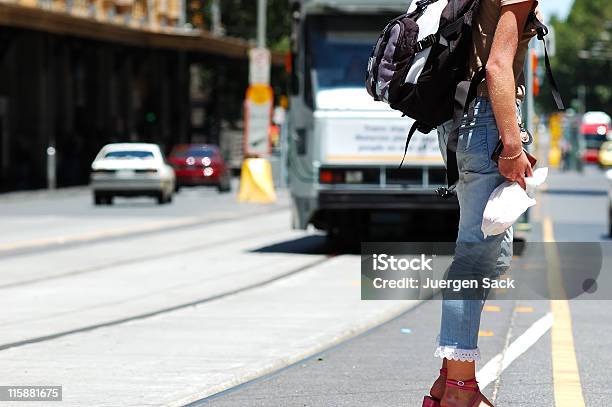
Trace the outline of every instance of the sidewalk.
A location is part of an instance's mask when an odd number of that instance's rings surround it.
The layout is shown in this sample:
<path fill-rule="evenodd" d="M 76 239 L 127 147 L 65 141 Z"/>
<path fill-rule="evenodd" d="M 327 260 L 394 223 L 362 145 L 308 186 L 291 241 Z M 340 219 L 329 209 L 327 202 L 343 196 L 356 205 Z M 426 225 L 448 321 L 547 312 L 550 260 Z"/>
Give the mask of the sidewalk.
<path fill-rule="evenodd" d="M 14 201 L 36 199 L 61 198 L 71 196 L 81 195 L 89 193 L 90 189 L 89 185 L 83 185 L 81 186 L 76 186 L 53 189 L 54 190 L 46 189 L 29 190 L 19 191 L 15 191 L 0 193 L 0 202 L 9 201 Z"/>

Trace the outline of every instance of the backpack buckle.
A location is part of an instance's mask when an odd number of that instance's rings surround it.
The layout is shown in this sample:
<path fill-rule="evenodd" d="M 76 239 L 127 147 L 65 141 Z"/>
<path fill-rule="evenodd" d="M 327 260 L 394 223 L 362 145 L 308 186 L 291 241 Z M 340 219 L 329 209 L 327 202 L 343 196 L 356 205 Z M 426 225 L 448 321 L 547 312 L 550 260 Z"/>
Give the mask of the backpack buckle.
<path fill-rule="evenodd" d="M 418 11 L 423 11 L 429 5 L 429 1 L 427 0 L 420 0 L 416 2 L 417 10 Z"/>
<path fill-rule="evenodd" d="M 441 198 L 447 200 L 452 198 L 456 196 L 457 195 L 455 190 L 456 186 L 457 185 L 454 185 L 450 187 L 442 187 L 435 190 L 436 194 Z"/>
<path fill-rule="evenodd" d="M 415 46 L 416 52 L 420 52 L 427 48 L 431 47 L 437 42 L 437 38 L 435 34 L 431 34 L 416 43 Z"/>

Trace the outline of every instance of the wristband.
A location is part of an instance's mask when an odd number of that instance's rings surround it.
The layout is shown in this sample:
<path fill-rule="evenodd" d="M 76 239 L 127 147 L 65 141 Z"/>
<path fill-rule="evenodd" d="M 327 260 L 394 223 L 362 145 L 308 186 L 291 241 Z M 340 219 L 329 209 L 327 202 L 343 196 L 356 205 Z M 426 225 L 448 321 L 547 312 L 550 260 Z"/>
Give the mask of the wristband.
<path fill-rule="evenodd" d="M 507 157 L 501 156 L 497 157 L 502 160 L 514 160 L 518 158 L 523 154 L 523 150 L 521 148 L 521 151 L 517 154 L 513 156 Z"/>

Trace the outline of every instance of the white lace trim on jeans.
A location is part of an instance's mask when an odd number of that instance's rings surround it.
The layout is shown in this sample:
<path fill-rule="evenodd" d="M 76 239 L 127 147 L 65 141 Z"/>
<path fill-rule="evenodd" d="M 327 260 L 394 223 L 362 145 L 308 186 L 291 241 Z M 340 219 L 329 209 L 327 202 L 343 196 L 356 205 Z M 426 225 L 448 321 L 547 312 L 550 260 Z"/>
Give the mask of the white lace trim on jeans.
<path fill-rule="evenodd" d="M 459 361 L 467 361 L 472 362 L 480 360 L 480 352 L 478 348 L 470 350 L 463 349 L 459 349 L 455 347 L 451 346 L 438 346 L 435 352 L 434 356 L 436 357 L 449 359 Z"/>

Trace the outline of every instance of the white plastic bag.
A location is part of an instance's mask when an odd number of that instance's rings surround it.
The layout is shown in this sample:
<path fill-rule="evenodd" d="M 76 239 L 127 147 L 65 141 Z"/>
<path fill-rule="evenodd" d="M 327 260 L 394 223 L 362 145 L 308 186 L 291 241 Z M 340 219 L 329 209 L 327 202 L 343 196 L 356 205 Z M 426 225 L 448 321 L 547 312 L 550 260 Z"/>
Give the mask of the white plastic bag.
<path fill-rule="evenodd" d="M 544 183 L 548 175 L 548 168 L 540 168 L 534 171 L 533 177 L 526 178 L 527 191 L 523 190 L 517 182 L 505 182 L 495 189 L 490 196 L 488 202 L 484 211 L 481 229 L 485 237 L 496 235 L 503 233 L 516 222 L 521 215 L 530 207 L 536 205 L 535 195 L 536 189 Z"/>

